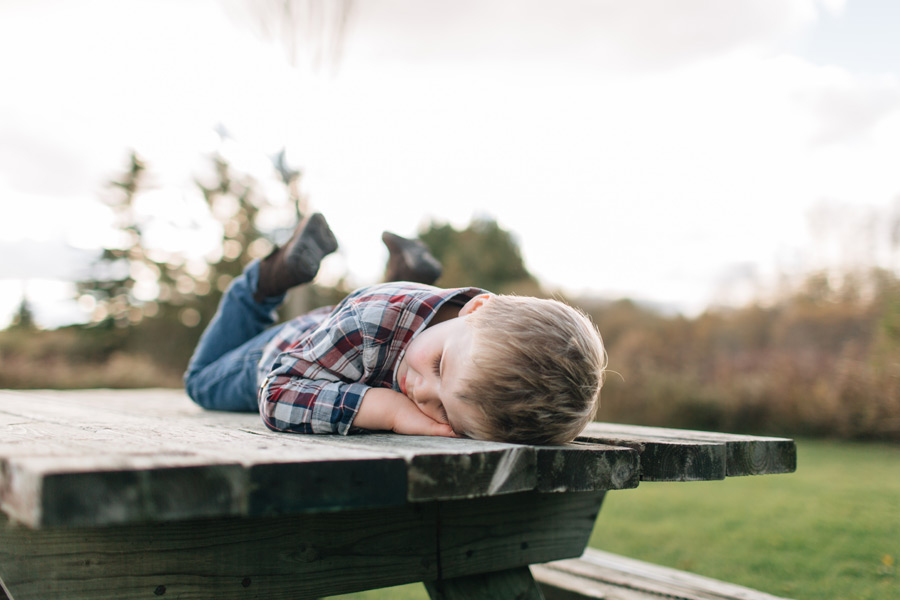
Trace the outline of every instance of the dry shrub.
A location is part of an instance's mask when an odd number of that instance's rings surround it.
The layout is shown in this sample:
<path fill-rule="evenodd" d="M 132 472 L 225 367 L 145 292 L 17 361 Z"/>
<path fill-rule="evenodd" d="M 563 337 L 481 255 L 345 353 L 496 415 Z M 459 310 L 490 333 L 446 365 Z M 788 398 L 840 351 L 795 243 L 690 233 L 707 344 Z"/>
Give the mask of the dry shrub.
<path fill-rule="evenodd" d="M 55 357 L 38 362 L 29 360 L 25 357 L 4 357 L 0 366 L 0 387 L 14 389 L 32 389 L 37 388 L 52 389 L 126 388 L 167 387 L 176 388 L 182 385 L 180 373 L 160 367 L 146 357 L 117 353 L 110 356 L 107 361 L 95 363 L 77 363 Z"/>
<path fill-rule="evenodd" d="M 161 366 L 148 356 L 118 349 L 115 339 L 118 331 L 101 335 L 94 331 L 67 328 L 53 331 L 31 330 L 13 330 L 0 332 L 0 388 L 39 388 L 68 389 L 106 387 L 116 388 L 181 387 L 180 370 Z"/>
<path fill-rule="evenodd" d="M 627 301 L 587 308 L 603 333 L 609 351 L 611 373 L 604 388 L 599 418 L 607 421 L 767 434 L 830 436 L 852 439 L 876 439 L 900 441 L 900 284 L 879 271 L 867 295 L 824 284 L 822 277 L 814 276 L 809 284 L 769 306 L 753 305 L 737 310 L 710 311 L 693 319 L 666 317 Z"/>

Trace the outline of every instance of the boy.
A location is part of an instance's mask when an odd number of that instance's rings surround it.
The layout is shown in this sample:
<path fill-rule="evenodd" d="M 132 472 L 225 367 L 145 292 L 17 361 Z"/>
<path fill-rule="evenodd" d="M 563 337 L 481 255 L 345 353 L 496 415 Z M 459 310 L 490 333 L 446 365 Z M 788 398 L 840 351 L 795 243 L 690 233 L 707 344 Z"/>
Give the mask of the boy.
<path fill-rule="evenodd" d="M 273 430 L 303 433 L 349 433 L 355 430 L 388 430 L 404 434 L 449 436 L 537 444 L 561 444 L 572 440 L 595 415 L 607 360 L 599 334 L 584 314 L 557 301 L 524 297 L 498 296 L 477 288 L 442 289 L 431 286 L 440 274 L 440 266 L 421 243 L 385 233 L 383 238 L 390 252 L 386 278 L 407 280 L 360 288 L 335 307 L 324 307 L 273 328 L 274 312 L 290 288 L 313 280 L 322 259 L 338 246 L 322 215 L 314 214 L 300 224 L 289 242 L 262 260 L 252 262 L 228 289 L 192 357 L 185 378 L 188 395 L 204 408 L 224 410 L 259 410 L 264 423 Z"/>

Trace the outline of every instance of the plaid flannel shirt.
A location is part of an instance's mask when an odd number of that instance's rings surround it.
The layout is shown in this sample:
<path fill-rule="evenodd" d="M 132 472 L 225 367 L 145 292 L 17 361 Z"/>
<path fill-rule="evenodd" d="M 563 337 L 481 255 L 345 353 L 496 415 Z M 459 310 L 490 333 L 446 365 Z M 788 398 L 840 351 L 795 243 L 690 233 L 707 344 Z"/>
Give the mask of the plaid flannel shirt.
<path fill-rule="evenodd" d="M 461 305 L 484 290 L 476 288 L 443 289 L 404 281 L 362 288 L 350 294 L 338 306 L 321 308 L 286 323 L 265 349 L 259 364 L 260 386 L 258 396 L 259 411 L 264 422 L 272 430 L 305 433 L 349 433 L 363 396 L 370 387 L 385 387 L 400 392 L 395 376 L 397 367 L 409 342 L 426 327 L 440 306 L 448 302 Z"/>

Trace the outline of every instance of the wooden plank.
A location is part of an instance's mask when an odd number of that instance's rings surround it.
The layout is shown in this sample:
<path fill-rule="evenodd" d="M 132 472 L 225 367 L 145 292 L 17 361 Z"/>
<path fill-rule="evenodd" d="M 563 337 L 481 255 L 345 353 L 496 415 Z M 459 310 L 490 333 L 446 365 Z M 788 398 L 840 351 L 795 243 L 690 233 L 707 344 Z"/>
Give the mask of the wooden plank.
<path fill-rule="evenodd" d="M 535 447 L 468 440 L 374 434 L 347 436 L 306 436 L 274 433 L 265 429 L 256 415 L 204 411 L 189 401 L 181 390 L 86 390 L 75 392 L 0 392 L 0 414 L 8 426 L 9 435 L 0 440 L 0 508 L 26 523 L 87 523 L 88 512 L 75 520 L 72 513 L 47 516 L 40 495 L 30 499 L 14 495 L 41 492 L 43 478 L 54 478 L 53 488 L 60 497 L 73 497 L 82 485 L 96 486 L 89 473 L 96 472 L 108 490 L 120 490 L 129 508 L 97 515 L 105 523 L 138 521 L 154 517 L 147 508 L 159 505 L 146 487 L 147 480 L 177 481 L 191 473 L 200 481 L 218 481 L 221 502 L 214 502 L 202 493 L 182 498 L 184 519 L 198 516 L 204 503 L 210 507 L 207 516 L 289 514 L 304 510 L 324 510 L 508 494 L 535 489 L 547 492 L 622 489 L 637 485 L 635 453 L 640 453 L 640 479 L 664 481 L 722 479 L 727 465 L 746 464 L 744 471 L 772 471 L 774 462 L 765 457 L 776 440 L 707 440 L 655 429 L 601 432 L 598 424 L 590 425 L 583 439 L 602 439 L 614 446 L 583 442 L 561 447 Z M 173 502 L 158 518 L 174 518 L 178 513 Z M 18 483 L 7 481 L 12 473 L 18 477 Z M 119 472 L 142 471 L 127 477 Z M 112 493 L 101 495 L 111 502 Z M 60 467 L 48 459 L 55 456 Z M 242 473 L 225 475 L 231 469 Z"/>
<path fill-rule="evenodd" d="M 439 504 L 439 528 L 438 539 L 441 550 L 439 557 L 440 578 L 451 578 L 478 573 L 501 570 L 542 562 L 542 555 L 561 553 L 579 557 L 586 546 L 604 496 L 604 492 L 593 492 L 562 494 L 528 493 Z"/>
<path fill-rule="evenodd" d="M 21 421 L 22 419 L 16 415 L 7 414 L 1 411 L 0 412 L 0 427 L 6 428 L 14 425 Z M 3 393 L 3 390 L 0 390 L 0 397 Z"/>
<path fill-rule="evenodd" d="M 246 514 L 250 516 L 290 515 L 305 512 L 310 512 L 379 507 L 399 506 L 407 503 L 407 467 L 401 459 L 389 458 L 374 459 L 314 461 L 306 463 L 281 463 L 257 464 L 251 467 L 249 473 L 249 489 Z"/>
<path fill-rule="evenodd" d="M 433 581 L 525 566 L 532 561 L 543 562 L 580 555 L 590 535 L 602 493 L 570 494 L 524 493 L 476 499 L 284 517 L 204 519 L 157 524 L 35 530 L 15 525 L 0 515 L 0 577 L 16 600 L 126 600 L 163 595 L 189 600 L 285 599 L 312 598 L 418 581 Z"/>
<path fill-rule="evenodd" d="M 128 435 L 123 432 L 112 434 L 110 430 L 103 428 L 80 427 L 72 424 L 62 424 L 32 421 L 28 423 L 20 422 L 3 428 L 3 436 L 0 440 L 0 457 L 9 458 L 39 456 L 58 456 L 62 457 L 84 455 L 108 456 L 120 443 Z M 132 451 L 156 449 L 158 445 L 144 443 L 139 439 L 134 439 L 134 444 L 127 447 Z"/>
<path fill-rule="evenodd" d="M 527 567 L 520 568 L 494 573 L 482 574 L 430 582 L 426 582 L 425 586 L 432 600 L 482 600 L 486 598 L 493 600 L 545 600 Z"/>
<path fill-rule="evenodd" d="M 576 442 L 565 446 L 555 447 L 536 447 L 538 480 L 536 490 L 543 492 L 574 492 L 624 489 L 637 487 L 640 479 L 640 466 L 638 453 L 634 449 L 598 444 Z"/>
<path fill-rule="evenodd" d="M 236 430 L 207 435 L 201 430 L 187 428 L 181 433 L 176 425 L 151 437 L 154 441 L 145 445 L 139 438 L 144 432 L 129 432 L 126 427 L 116 433 L 115 443 L 102 437 L 93 444 L 83 444 L 76 439 L 91 433 L 47 423 L 34 425 L 30 433 L 49 432 L 61 438 L 76 438 L 70 446 L 42 442 L 42 434 L 17 446 L 15 441 L 0 444 L 0 508 L 19 521 L 34 526 L 125 523 L 156 519 L 275 514 L 349 507 L 397 505 L 406 502 L 407 480 L 405 461 L 388 453 L 378 453 L 362 449 L 323 447 L 307 436 L 258 435 Z"/>
<path fill-rule="evenodd" d="M 527 447 L 458 440 L 442 440 L 376 435 L 346 439 L 280 435 L 256 435 L 238 430 L 219 433 L 211 440 L 199 434 L 191 445 L 184 444 L 168 429 L 148 448 L 121 431 L 117 442 L 132 441 L 133 452 L 100 454 L 102 447 L 75 447 L 75 455 L 64 455 L 65 447 L 43 448 L 39 435 L 17 451 L 4 450 L 13 456 L 0 461 L 0 508 L 21 522 L 34 526 L 102 525 L 208 516 L 289 514 L 306 511 L 397 505 L 407 501 L 510 493 L 535 488 L 535 450 Z M 637 464 L 634 452 L 627 449 L 578 445 L 568 448 L 536 450 L 543 466 L 538 488 L 542 491 L 617 489 L 636 485 Z M 32 434 L 39 429 L 62 435 L 55 424 L 37 424 Z M 236 442 L 238 450 L 223 442 Z M 406 460 L 411 474 L 408 482 Z"/>
<path fill-rule="evenodd" d="M 17 521 L 32 527 L 104 525 L 242 515 L 278 515 L 362 507 L 394 506 L 406 503 L 406 466 L 401 459 L 318 460 L 253 465 L 249 468 L 235 464 L 211 464 L 207 457 L 170 455 L 168 467 L 142 468 L 145 456 L 109 456 L 110 469 L 102 469 L 99 459 L 95 460 L 90 471 L 85 471 L 79 459 L 54 457 L 8 460 L 0 463 L 0 508 Z M 164 456 L 154 454 L 149 459 L 155 466 Z"/>
<path fill-rule="evenodd" d="M 39 392 L 31 394 L 24 391 L 1 390 L 0 395 L 0 412 L 8 416 L 17 416 L 29 422 L 41 422 L 62 424 L 82 422 L 100 424 L 141 423 L 141 417 L 136 415 L 116 414 L 112 410 L 101 407 L 87 406 L 77 400 L 78 396 L 68 398 L 61 392 L 49 395 Z"/>
<path fill-rule="evenodd" d="M 0 510 L 31 526 L 128 523 L 156 519 L 211 517 L 244 514 L 284 514 L 298 511 L 401 504 L 406 501 L 406 465 L 396 454 L 350 448 L 321 447 L 311 436 L 280 435 L 267 430 L 254 415 L 228 415 L 223 424 L 222 414 L 186 409 L 182 419 L 124 414 L 123 418 L 73 400 L 94 397 L 88 394 L 39 396 L 39 402 L 29 395 L 0 393 L 0 408 L 10 427 L 0 444 Z"/>
<path fill-rule="evenodd" d="M 462 439 L 404 436 L 376 433 L 344 437 L 331 436 L 320 438 L 320 443 L 340 447 L 376 448 L 403 457 L 409 464 L 409 500 L 418 502 L 431 500 L 489 496 L 535 489 L 544 492 L 591 491 L 632 488 L 638 485 L 639 464 L 637 453 L 631 449 L 606 445 L 579 443 L 562 446 L 537 447 Z"/>
<path fill-rule="evenodd" d="M 650 432 L 638 434 L 627 430 L 617 431 L 603 429 L 604 424 L 592 423 L 578 436 L 577 441 L 628 447 L 637 451 L 640 456 L 640 481 L 696 481 L 719 480 L 725 479 L 727 456 L 725 443 L 699 440 L 688 440 L 655 436 Z"/>
<path fill-rule="evenodd" d="M 157 464 L 161 457 L 156 455 L 151 457 L 114 455 L 105 457 L 108 469 L 84 472 L 80 457 L 36 457 L 0 461 L 0 508 L 16 520 L 33 527 L 44 526 L 106 525 L 116 523 L 198 517 L 225 514 L 241 514 L 246 486 L 243 468 L 239 465 L 210 465 L 194 456 L 169 456 L 170 467 L 165 469 L 145 469 L 147 463 Z"/>
<path fill-rule="evenodd" d="M 197 456 L 171 457 L 168 468 L 144 468 L 142 456 L 110 457 L 110 469 L 99 469 L 97 460 L 88 473 L 79 462 L 70 458 L 26 459 L 5 463 L 3 478 L 7 483 L 0 492 L 0 505 L 8 515 L 32 527 L 73 526 L 103 526 L 114 524 L 180 520 L 204 517 L 281 515 L 341 509 L 400 505 L 406 502 L 406 470 L 402 460 L 333 460 L 298 463 L 257 464 L 248 469 L 236 464 L 211 465 L 203 456 L 199 464 Z M 161 457 L 155 454 L 150 459 L 156 464 Z"/>
<path fill-rule="evenodd" d="M 726 476 L 737 476 L 765 474 L 790 473 L 796 471 L 796 446 L 793 440 L 784 438 L 756 436 L 711 432 L 603 423 L 592 423 L 586 429 L 584 436 L 589 439 L 624 439 L 625 435 L 631 439 L 668 440 L 673 442 L 696 443 L 723 443 L 726 447 Z"/>
<path fill-rule="evenodd" d="M 547 591 L 548 600 L 558 597 L 570 599 L 616 598 L 626 590 L 654 597 L 661 596 L 683 600 L 787 600 L 763 592 L 691 573 L 589 548 L 581 558 L 557 561 L 544 565 L 532 565 L 532 574 Z M 557 595 L 555 589 L 565 593 Z"/>
<path fill-rule="evenodd" d="M 142 418 L 147 416 L 166 417 L 187 417 L 204 414 L 217 415 L 225 419 L 241 419 L 256 413 L 235 413 L 206 411 L 191 401 L 182 389 L 151 388 L 128 390 L 105 389 L 61 390 L 0 390 L 0 405 L 5 409 L 12 405 L 19 405 L 22 410 L 28 411 L 36 409 L 42 404 L 63 402 L 91 414 L 113 414 L 119 416 L 128 415 Z"/>
<path fill-rule="evenodd" d="M 531 565 L 530 570 L 541 590 L 545 600 L 624 600 L 617 595 L 613 596 L 616 592 L 611 585 L 585 577 L 580 577 L 564 571 L 553 568 L 552 565 Z M 641 598 L 633 600 L 659 600 L 658 596 L 654 598 L 645 598 L 643 593 Z"/>
<path fill-rule="evenodd" d="M 536 455 L 534 449 L 528 446 L 465 439 L 413 436 L 398 436 L 393 434 L 372 433 L 344 437 L 323 435 L 319 443 L 333 447 L 376 449 L 401 457 L 408 463 L 408 500 L 413 502 L 491 496 L 531 490 L 537 486 Z"/>
<path fill-rule="evenodd" d="M 150 455 L 155 451 L 162 457 L 177 451 L 209 457 L 211 463 L 239 463 L 249 466 L 254 463 L 291 462 L 289 445 L 313 444 L 302 449 L 304 462 L 310 462 L 310 454 L 335 452 L 339 457 L 349 449 L 368 453 L 368 457 L 402 458 L 409 466 L 407 498 L 413 501 L 493 495 L 535 489 L 563 491 L 618 488 L 633 485 L 632 458 L 627 450 L 595 447 L 589 452 L 580 447 L 535 450 L 525 446 L 468 440 L 404 437 L 382 434 L 348 436 L 301 436 L 276 434 L 265 429 L 256 415 L 204 411 L 195 406 L 180 391 L 158 390 L 119 391 L 87 390 L 72 392 L 0 392 L 0 414 L 14 414 L 22 421 L 16 440 L 0 446 L 0 456 L 30 456 L 35 452 L 46 454 L 39 446 L 45 442 L 53 455 L 73 454 L 82 456 L 87 471 L 102 447 L 103 453 L 119 450 Z M 537 471 L 538 457 L 547 471 Z M 272 469 L 259 468 L 260 477 Z"/>
<path fill-rule="evenodd" d="M 0 506 L 17 519 L 33 526 L 88 524 L 93 517 L 97 524 L 136 522 L 154 518 L 151 508 L 159 506 L 149 482 L 174 481 L 188 472 L 173 470 L 191 466 L 198 481 L 220 480 L 216 489 L 228 489 L 229 502 L 205 502 L 207 485 L 200 488 L 194 501 L 183 491 L 195 488 L 184 484 L 181 494 L 171 496 L 184 500 L 183 517 L 205 516 L 288 514 L 296 511 L 399 504 L 403 501 L 511 493 L 536 487 L 536 451 L 530 447 L 465 440 L 405 437 L 377 434 L 350 437 L 281 435 L 262 430 L 227 429 L 210 431 L 166 423 L 154 424 L 152 419 L 135 430 L 128 423 L 119 430 L 103 429 L 95 443 L 43 447 L 44 439 L 89 439 L 96 432 L 52 423 L 32 423 L 24 441 L 10 442 L 0 448 L 7 457 L 0 475 Z M 636 471 L 633 452 L 625 449 L 580 447 L 537 450 L 548 470 L 539 487 L 544 490 L 591 489 L 632 485 Z M 52 505 L 58 513 L 43 506 L 53 497 L 78 499 L 81 489 L 92 489 L 104 502 L 85 501 L 72 503 L 61 501 Z M 179 514 L 173 505 L 156 518 L 170 519 Z M 42 491 L 42 479 L 53 479 L 51 497 Z M 111 447 L 127 448 L 129 453 L 102 453 Z M 228 472 L 244 464 L 247 474 Z M 408 462 L 410 474 L 408 481 L 403 461 Z M 150 431 L 149 442 L 141 441 Z"/>
<path fill-rule="evenodd" d="M 73 528 L 39 530 L 0 525 L 0 574 L 15 600 L 99 600 L 134 599 L 160 596 L 200 600 L 211 598 L 226 600 L 311 598 L 380 586 L 396 585 L 435 577 L 437 568 L 432 509 L 408 507 L 265 519 L 231 519 L 184 521 L 164 524 L 85 529 Z"/>
<path fill-rule="evenodd" d="M 225 427 L 200 428 L 203 435 L 197 435 L 198 428 L 189 426 L 171 433 L 176 437 L 167 446 L 171 447 L 186 438 L 197 438 L 190 445 L 194 452 L 212 462 L 219 459 L 239 461 L 247 468 L 247 490 L 244 514 L 255 516 L 287 514 L 308 511 L 400 505 L 406 502 L 408 486 L 407 464 L 396 453 L 375 447 L 339 447 L 321 444 L 322 436 L 308 436 L 276 433 L 268 430 L 255 417 L 250 425 L 235 429 L 230 423 Z"/>

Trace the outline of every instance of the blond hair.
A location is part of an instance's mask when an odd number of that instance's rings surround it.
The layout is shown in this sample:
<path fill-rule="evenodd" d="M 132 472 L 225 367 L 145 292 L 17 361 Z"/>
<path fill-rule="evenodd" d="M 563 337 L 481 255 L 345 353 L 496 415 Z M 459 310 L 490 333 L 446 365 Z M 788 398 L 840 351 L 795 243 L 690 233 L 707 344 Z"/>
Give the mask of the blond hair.
<path fill-rule="evenodd" d="M 460 399 L 482 411 L 484 418 L 477 430 L 469 433 L 479 438 L 530 444 L 562 444 L 573 440 L 595 416 L 607 361 L 601 337 L 589 318 L 581 311 L 555 300 L 500 295 L 492 297 L 482 306 L 467 317 L 467 323 L 474 328 L 472 359 L 475 365 L 471 376 L 464 381 Z"/>

